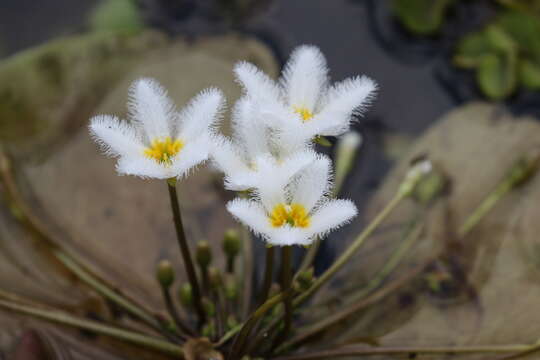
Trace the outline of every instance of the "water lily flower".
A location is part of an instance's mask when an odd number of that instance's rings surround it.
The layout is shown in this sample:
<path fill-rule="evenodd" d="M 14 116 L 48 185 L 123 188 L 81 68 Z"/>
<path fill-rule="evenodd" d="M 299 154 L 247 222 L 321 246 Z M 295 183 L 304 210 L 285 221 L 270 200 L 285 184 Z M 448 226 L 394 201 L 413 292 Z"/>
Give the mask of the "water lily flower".
<path fill-rule="evenodd" d="M 134 82 L 130 88 L 128 105 L 130 122 L 123 121 L 114 116 L 100 115 L 92 118 L 89 126 L 92 137 L 102 148 L 107 155 L 119 158 L 116 167 L 118 173 L 156 179 L 180 178 L 188 174 L 191 169 L 207 159 L 211 148 L 216 124 L 219 120 L 225 102 L 222 93 L 214 88 L 206 89 L 193 98 L 181 112 L 176 111 L 164 88 L 153 79 L 143 78 Z"/>
<path fill-rule="evenodd" d="M 269 244 L 282 246 L 287 245 L 308 245 L 318 237 L 323 237 L 331 231 L 349 222 L 358 213 L 355 206 L 350 200 L 338 200 L 328 198 L 331 187 L 331 164 L 328 158 L 320 155 L 317 160 L 303 169 L 292 181 L 285 185 L 276 181 L 270 176 L 266 177 L 266 181 L 259 183 L 256 200 L 236 199 L 227 203 L 227 209 L 238 220 L 246 225 L 255 233 L 263 237 Z M 271 168 L 262 169 L 263 174 Z"/>
<path fill-rule="evenodd" d="M 235 105 L 232 115 L 232 122 L 233 134 L 232 139 L 221 136 L 216 136 L 212 153 L 212 158 L 216 167 L 225 174 L 225 187 L 230 190 L 242 191 L 257 187 L 261 176 L 271 175 L 276 182 L 278 178 L 284 179 L 280 182 L 286 182 L 302 169 L 316 159 L 316 153 L 308 148 L 291 154 L 283 158 L 276 158 L 273 154 L 272 134 L 261 118 L 258 106 L 247 98 L 243 96 Z M 264 166 L 269 167 L 269 171 L 265 175 L 258 170 Z"/>
<path fill-rule="evenodd" d="M 278 131 L 277 138 L 283 152 L 289 152 L 310 143 L 316 136 L 338 136 L 349 130 L 353 115 L 361 114 L 366 107 L 373 99 L 377 87 L 375 82 L 366 76 L 358 76 L 349 78 L 330 86 L 328 79 L 328 69 L 324 56 L 318 48 L 314 46 L 303 45 L 295 49 L 285 67 L 279 82 L 275 82 L 250 63 L 242 62 L 236 65 L 235 72 L 237 79 L 243 87 L 246 95 L 257 101 L 265 117 Z"/>

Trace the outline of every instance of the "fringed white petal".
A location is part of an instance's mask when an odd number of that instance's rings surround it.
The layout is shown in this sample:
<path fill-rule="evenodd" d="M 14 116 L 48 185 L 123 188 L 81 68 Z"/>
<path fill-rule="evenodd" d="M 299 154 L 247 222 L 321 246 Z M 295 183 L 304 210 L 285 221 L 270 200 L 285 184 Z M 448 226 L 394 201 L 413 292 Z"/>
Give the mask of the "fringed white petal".
<path fill-rule="evenodd" d="M 270 234 L 266 238 L 267 242 L 273 245 L 278 246 L 301 245 L 309 245 L 313 241 L 313 237 L 310 237 L 310 233 L 306 229 L 300 228 L 296 228 L 286 225 L 279 228 L 272 228 Z"/>
<path fill-rule="evenodd" d="M 204 90 L 191 100 L 189 103 L 178 115 L 180 126 L 178 137 L 186 139 L 193 139 L 210 130 L 213 130 L 220 119 L 225 105 L 225 101 L 223 93 L 216 88 L 210 88 Z"/>
<path fill-rule="evenodd" d="M 314 161 L 301 172 L 295 182 L 291 186 L 292 202 L 295 203 L 302 204 L 309 213 L 327 193 L 331 186 L 331 161 L 325 156 L 319 154 L 318 158 Z"/>
<path fill-rule="evenodd" d="M 102 115 L 91 118 L 89 127 L 92 138 L 98 143 L 107 156 L 134 156 L 142 154 L 144 150 L 144 146 L 141 141 L 140 137 L 135 128 L 126 122 L 112 116 Z"/>
<path fill-rule="evenodd" d="M 276 159 L 269 154 L 265 154 L 254 159 L 256 178 L 255 194 L 269 213 L 271 212 L 275 205 L 285 202 L 287 197 L 286 195 L 285 188 L 287 184 L 286 177 L 283 172 L 279 169 Z"/>
<path fill-rule="evenodd" d="M 240 62 L 235 65 L 234 70 L 237 80 L 243 88 L 246 95 L 256 100 L 263 100 L 270 103 L 278 103 L 281 101 L 280 96 L 280 90 L 275 81 L 274 81 L 252 64 L 245 62 Z"/>
<path fill-rule="evenodd" d="M 308 125 L 318 126 L 319 135 L 337 136 L 347 131 L 353 118 L 353 115 L 361 115 L 365 109 L 369 106 L 375 97 L 377 86 L 375 82 L 368 77 L 362 76 L 360 77 L 350 78 L 336 84 L 329 90 L 320 113 L 316 115 Z"/>
<path fill-rule="evenodd" d="M 271 228 L 270 222 L 264 209 L 258 202 L 244 199 L 235 199 L 227 203 L 227 209 L 236 219 L 250 228 L 256 235 L 260 235 L 266 237 L 269 235 Z"/>
<path fill-rule="evenodd" d="M 323 54 L 317 47 L 304 45 L 295 49 L 285 67 L 281 83 L 284 89 L 289 106 L 296 107 L 305 108 L 312 112 L 317 111 L 317 104 L 326 90 L 328 79 L 328 71 L 326 61 Z"/>
<path fill-rule="evenodd" d="M 350 222 L 357 214 L 357 207 L 349 200 L 330 200 L 318 207 L 312 216 L 310 226 L 306 229 L 311 237 L 319 236 L 324 237 L 328 233 Z"/>
<path fill-rule="evenodd" d="M 269 152 L 268 127 L 264 123 L 260 111 L 260 107 L 255 104 L 256 103 L 247 97 L 243 97 L 237 101 L 233 110 L 232 120 L 234 136 L 238 144 L 243 147 L 245 151 L 250 157 L 254 157 L 260 154 Z"/>
<path fill-rule="evenodd" d="M 187 141 L 181 150 L 171 161 L 170 170 L 171 168 L 172 177 L 181 178 L 188 176 L 190 172 L 198 165 L 205 161 L 209 158 L 210 151 L 212 147 L 212 141 L 209 135 L 203 135 L 191 141 Z"/>
<path fill-rule="evenodd" d="M 166 91 L 157 81 L 147 78 L 142 78 L 134 82 L 129 89 L 129 95 L 128 108 L 131 119 L 141 124 L 146 132 L 147 140 L 150 141 L 156 138 L 161 138 L 171 136 L 171 131 L 176 120 L 174 107 L 167 95 Z"/>
<path fill-rule="evenodd" d="M 121 157 L 118 161 L 116 168 L 119 174 L 124 175 L 132 175 L 144 178 L 148 178 L 167 179 L 175 176 L 171 168 L 163 165 L 148 157 L 140 156 Z"/>
<path fill-rule="evenodd" d="M 253 183 L 253 171 L 248 167 L 242 154 L 238 147 L 228 139 L 223 136 L 219 135 L 214 137 L 212 147 L 211 156 L 214 164 L 219 170 L 225 174 L 225 185 L 227 189 L 240 191 L 243 190 L 247 190 Z"/>

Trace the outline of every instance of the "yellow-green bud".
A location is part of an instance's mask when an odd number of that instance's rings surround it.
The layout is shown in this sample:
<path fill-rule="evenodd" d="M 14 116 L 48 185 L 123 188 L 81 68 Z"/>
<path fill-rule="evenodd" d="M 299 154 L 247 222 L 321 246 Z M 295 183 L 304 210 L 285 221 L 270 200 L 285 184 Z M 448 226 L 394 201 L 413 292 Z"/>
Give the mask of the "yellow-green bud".
<path fill-rule="evenodd" d="M 325 147 L 329 147 L 333 145 L 332 144 L 326 137 L 322 136 L 319 135 L 314 138 L 314 142 L 320 145 Z"/>
<path fill-rule="evenodd" d="M 314 269 L 315 268 L 311 267 L 310 268 L 300 273 L 297 278 L 298 285 L 300 288 L 300 290 L 304 290 L 308 289 L 312 285 L 315 278 L 314 275 Z"/>
<path fill-rule="evenodd" d="M 223 246 L 224 252 L 228 255 L 226 256 L 235 257 L 240 251 L 241 245 L 240 236 L 238 231 L 234 229 L 230 229 L 225 232 L 223 242 Z"/>
<path fill-rule="evenodd" d="M 202 335 L 203 337 L 212 338 L 215 336 L 215 326 L 213 322 L 211 322 L 206 324 L 205 324 L 202 329 Z"/>
<path fill-rule="evenodd" d="M 352 168 L 355 160 L 358 148 L 362 142 L 361 136 L 355 132 L 348 132 L 339 139 L 337 144 L 335 156 L 335 181 L 336 187 L 341 187 L 346 177 Z"/>
<path fill-rule="evenodd" d="M 187 308 L 191 307 L 193 304 L 193 299 L 192 288 L 190 283 L 183 283 L 179 290 L 179 299 L 182 305 Z"/>
<path fill-rule="evenodd" d="M 433 170 L 420 179 L 414 188 L 412 194 L 412 198 L 422 204 L 427 204 L 441 194 L 447 188 L 448 182 L 446 177 L 441 172 L 434 168 Z"/>
<path fill-rule="evenodd" d="M 210 246 L 208 242 L 204 240 L 197 242 L 196 255 L 196 260 L 199 266 L 205 268 L 211 263 L 212 259 L 212 255 Z"/>
<path fill-rule="evenodd" d="M 207 297 L 203 298 L 203 306 L 205 311 L 209 317 L 213 317 L 215 314 L 215 306 Z"/>
<path fill-rule="evenodd" d="M 161 260 L 158 264 L 156 270 L 156 277 L 159 283 L 165 288 L 169 288 L 173 284 L 175 277 L 174 271 L 171 264 L 168 260 Z"/>
<path fill-rule="evenodd" d="M 210 286 L 215 289 L 220 287 L 222 284 L 222 278 L 221 273 L 218 268 L 212 266 L 208 268 L 208 277 Z"/>
<path fill-rule="evenodd" d="M 227 318 L 226 323 L 227 327 L 229 330 L 236 327 L 239 324 L 237 319 L 236 319 L 234 315 L 229 315 Z"/>
<path fill-rule="evenodd" d="M 225 295 L 227 299 L 232 300 L 236 299 L 238 295 L 238 289 L 236 281 L 234 277 L 235 276 L 228 276 L 227 278 L 226 276 L 225 287 Z"/>

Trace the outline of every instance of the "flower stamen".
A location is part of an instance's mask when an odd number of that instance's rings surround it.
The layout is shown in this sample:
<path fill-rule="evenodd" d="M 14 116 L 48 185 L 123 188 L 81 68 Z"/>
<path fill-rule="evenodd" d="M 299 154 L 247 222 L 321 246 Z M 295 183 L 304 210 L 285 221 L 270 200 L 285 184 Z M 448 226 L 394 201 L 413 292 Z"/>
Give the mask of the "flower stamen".
<path fill-rule="evenodd" d="M 170 137 L 165 137 L 152 140 L 151 145 L 144 150 L 144 155 L 162 164 L 170 165 L 173 157 L 177 155 L 184 146 L 184 144 L 181 140 L 177 139 L 174 140 Z"/>
<path fill-rule="evenodd" d="M 269 217 L 269 221 L 273 227 L 280 227 L 286 224 L 292 227 L 298 227 L 305 228 L 309 226 L 310 222 L 310 218 L 308 213 L 303 205 L 294 203 L 292 204 L 279 204 L 275 206 L 272 212 Z"/>
<path fill-rule="evenodd" d="M 305 122 L 311 119 L 314 115 L 310 110 L 305 107 L 298 106 L 294 106 L 293 109 L 294 112 L 298 114 L 299 114 L 302 119 L 303 122 Z"/>

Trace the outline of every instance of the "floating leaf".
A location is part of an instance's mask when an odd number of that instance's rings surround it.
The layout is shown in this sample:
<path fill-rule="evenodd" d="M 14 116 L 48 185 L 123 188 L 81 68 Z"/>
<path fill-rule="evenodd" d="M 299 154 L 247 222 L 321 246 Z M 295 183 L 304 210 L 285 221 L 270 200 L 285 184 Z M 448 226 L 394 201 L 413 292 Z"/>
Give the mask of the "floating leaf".
<path fill-rule="evenodd" d="M 461 39 L 456 49 L 456 53 L 453 60 L 458 67 L 469 68 L 474 68 L 478 66 L 483 56 L 493 52 L 493 46 L 483 30 L 482 32 L 472 33 Z"/>
<path fill-rule="evenodd" d="M 535 63 L 528 60 L 524 59 L 519 61 L 519 67 L 518 71 L 519 79 L 520 84 L 521 84 L 527 88 L 533 90 L 540 90 L 540 64 Z"/>
<path fill-rule="evenodd" d="M 141 16 L 133 0 L 107 0 L 101 2 L 92 12 L 89 20 L 91 28 L 95 31 L 108 31 L 132 33 L 136 33 L 142 30 L 144 26 Z"/>
<path fill-rule="evenodd" d="M 393 0 L 393 12 L 404 26 L 411 32 L 424 35 L 431 35 L 436 33 L 440 28 L 443 19 L 448 9 L 455 0 Z"/>
<path fill-rule="evenodd" d="M 495 53 L 484 56 L 481 61 L 477 73 L 477 82 L 482 92 L 488 97 L 494 100 L 500 100 L 510 95 L 515 90 L 516 82 L 516 58 L 515 53 L 509 52 L 507 53 Z"/>

